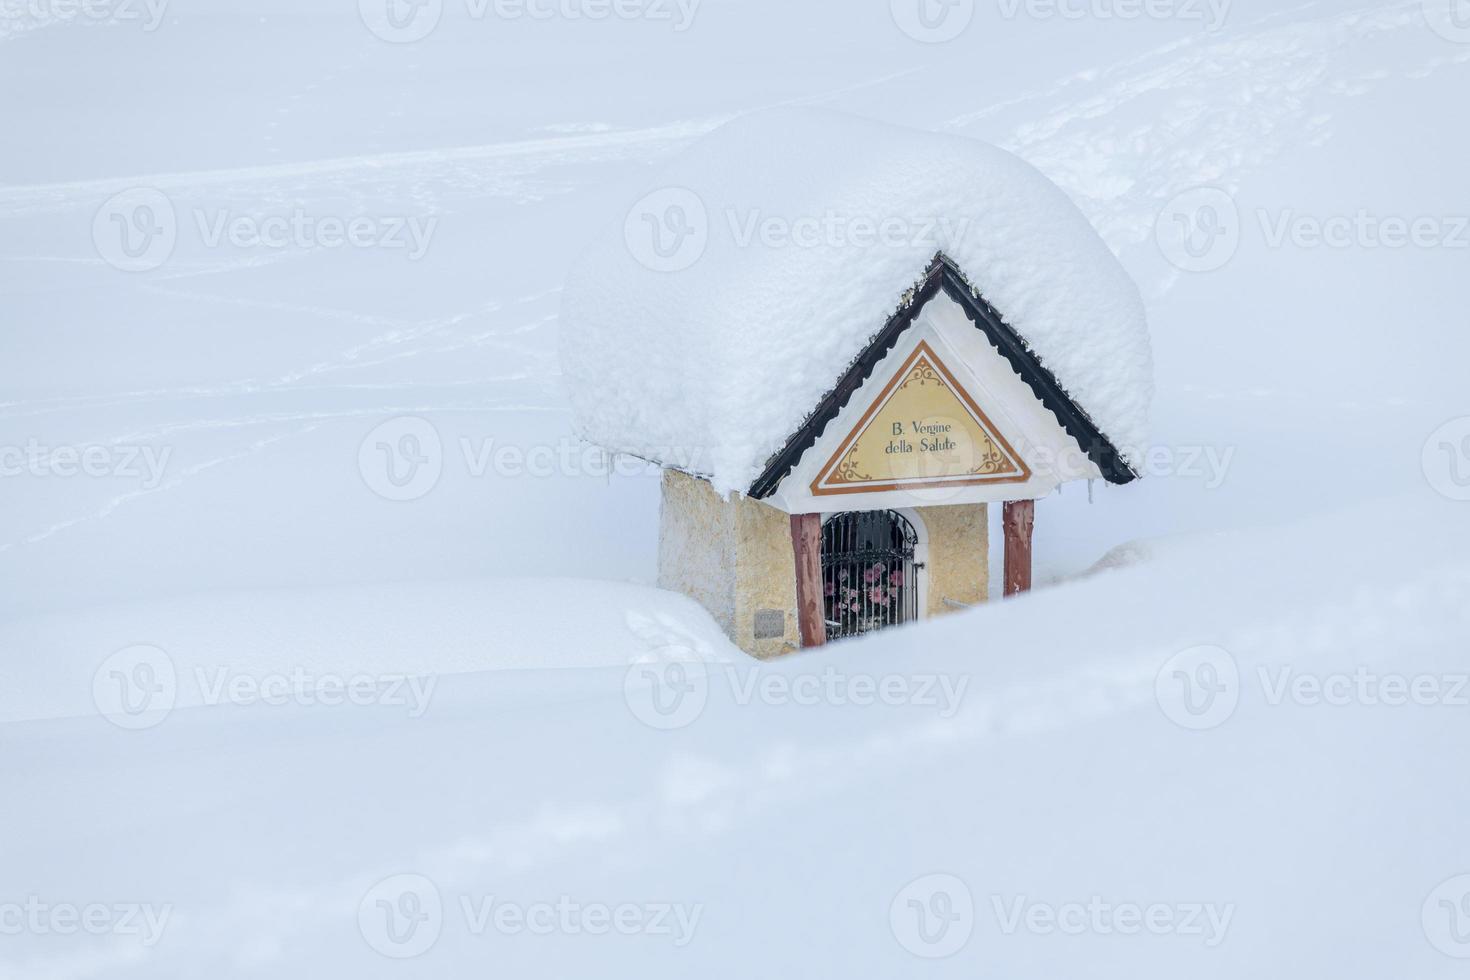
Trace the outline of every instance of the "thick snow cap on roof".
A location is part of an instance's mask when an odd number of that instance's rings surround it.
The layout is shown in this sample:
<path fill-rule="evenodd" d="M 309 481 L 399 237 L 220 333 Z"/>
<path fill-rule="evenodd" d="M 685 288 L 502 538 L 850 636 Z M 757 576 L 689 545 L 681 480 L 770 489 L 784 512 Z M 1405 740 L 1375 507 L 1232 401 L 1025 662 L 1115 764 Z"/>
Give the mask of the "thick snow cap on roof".
<path fill-rule="evenodd" d="M 721 492 L 746 491 L 897 309 L 940 252 L 954 262 L 1135 469 L 1152 391 L 1150 350 L 1143 302 L 1134 283 L 1074 204 L 1039 171 L 1010 154 L 979 141 L 918 131 L 824 111 L 773 110 L 740 117 L 688 148 L 647 184 L 644 195 L 578 259 L 565 286 L 560 351 L 579 434 L 597 445 L 704 476 Z"/>

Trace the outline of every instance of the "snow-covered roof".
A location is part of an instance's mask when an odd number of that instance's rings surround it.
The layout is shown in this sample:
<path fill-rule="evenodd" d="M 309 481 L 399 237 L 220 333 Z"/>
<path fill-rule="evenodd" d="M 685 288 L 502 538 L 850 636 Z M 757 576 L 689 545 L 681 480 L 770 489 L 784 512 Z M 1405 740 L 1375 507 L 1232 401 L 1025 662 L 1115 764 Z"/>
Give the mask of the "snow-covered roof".
<path fill-rule="evenodd" d="M 941 252 L 960 269 L 1127 462 L 1138 462 L 1153 383 L 1144 305 L 1134 283 L 1074 204 L 1047 178 L 1011 154 L 979 141 L 918 131 L 825 111 L 782 109 L 742 116 L 691 146 L 645 185 L 625 217 L 600 236 L 573 266 L 563 296 L 560 354 L 580 435 L 595 444 L 705 476 L 723 493 L 747 490 L 884 326 Z"/>

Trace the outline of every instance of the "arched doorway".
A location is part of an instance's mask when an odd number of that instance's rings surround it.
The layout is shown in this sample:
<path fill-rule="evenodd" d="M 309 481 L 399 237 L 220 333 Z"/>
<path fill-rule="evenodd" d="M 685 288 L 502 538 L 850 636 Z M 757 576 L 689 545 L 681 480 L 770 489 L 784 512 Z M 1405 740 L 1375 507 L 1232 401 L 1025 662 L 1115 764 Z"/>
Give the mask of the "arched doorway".
<path fill-rule="evenodd" d="M 918 572 L 924 567 L 918 559 L 920 536 L 911 520 L 895 510 L 837 514 L 824 522 L 821 554 L 826 632 L 828 641 L 857 635 L 919 619 L 920 612 Z"/>

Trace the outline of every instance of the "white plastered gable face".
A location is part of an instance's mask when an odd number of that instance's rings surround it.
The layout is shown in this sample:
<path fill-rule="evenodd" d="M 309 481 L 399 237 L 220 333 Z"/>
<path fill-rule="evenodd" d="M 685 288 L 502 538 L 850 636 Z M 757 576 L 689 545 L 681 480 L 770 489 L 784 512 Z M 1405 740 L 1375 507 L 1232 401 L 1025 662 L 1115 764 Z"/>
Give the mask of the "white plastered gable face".
<path fill-rule="evenodd" d="M 830 513 L 995 502 L 1046 497 L 1066 481 L 1100 479 L 1103 474 L 954 300 L 941 291 L 924 306 L 914 321 L 766 502 L 790 513 Z M 926 438 L 950 439 L 942 434 L 933 437 L 907 420 L 903 436 L 874 431 L 874 423 L 893 417 L 903 421 L 902 404 L 907 377 L 925 364 L 935 367 L 952 409 L 943 413 L 953 418 L 966 462 L 961 473 L 941 463 L 924 464 L 921 449 Z M 909 455 L 885 474 L 880 463 L 841 476 L 835 471 L 859 449 L 871 455 L 890 446 Z M 975 442 L 984 446 L 988 464 L 975 467 Z M 877 437 L 884 444 L 881 450 L 866 445 Z"/>

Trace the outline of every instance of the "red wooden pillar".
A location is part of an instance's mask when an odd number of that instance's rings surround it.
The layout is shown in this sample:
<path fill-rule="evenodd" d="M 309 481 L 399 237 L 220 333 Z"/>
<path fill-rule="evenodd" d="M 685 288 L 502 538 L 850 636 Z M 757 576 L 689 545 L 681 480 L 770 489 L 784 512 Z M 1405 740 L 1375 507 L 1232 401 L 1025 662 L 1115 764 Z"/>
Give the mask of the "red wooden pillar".
<path fill-rule="evenodd" d="M 790 520 L 795 559 L 798 619 L 802 648 L 824 646 L 826 631 L 823 604 L 823 588 L 821 562 L 822 521 L 819 514 L 792 515 Z"/>
<path fill-rule="evenodd" d="M 1030 591 L 1032 584 L 1032 547 L 1035 513 L 1035 502 L 1031 500 L 1005 502 L 1004 506 L 1003 519 L 1005 545 L 1004 556 L 1004 595 L 1008 597 Z"/>

